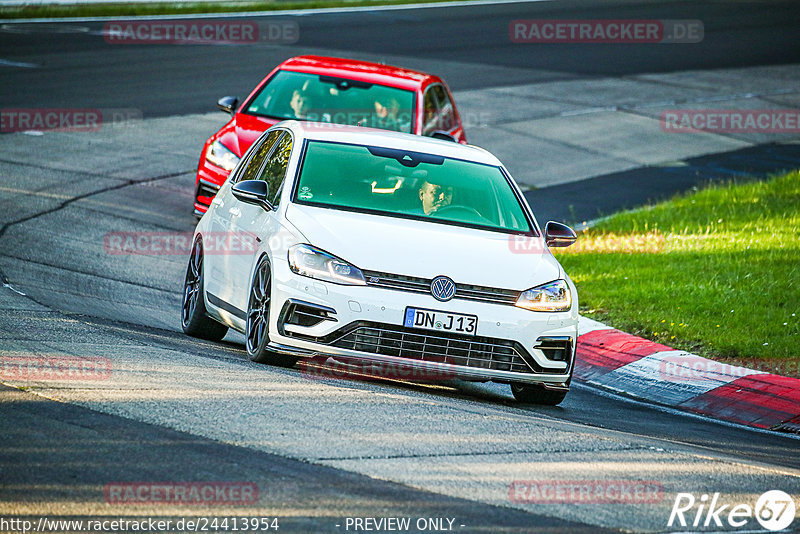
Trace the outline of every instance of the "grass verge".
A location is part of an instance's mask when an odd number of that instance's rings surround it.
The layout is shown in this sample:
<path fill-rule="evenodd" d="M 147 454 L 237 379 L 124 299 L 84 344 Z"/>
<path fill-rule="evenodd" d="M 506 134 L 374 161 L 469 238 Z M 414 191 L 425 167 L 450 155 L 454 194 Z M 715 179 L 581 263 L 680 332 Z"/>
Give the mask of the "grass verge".
<path fill-rule="evenodd" d="M 582 234 L 574 247 L 556 251 L 559 260 L 576 283 L 580 294 L 581 313 L 642 337 L 725 362 L 761 366 L 764 370 L 797 377 L 800 353 L 800 170 L 763 181 L 717 185 L 639 210 L 616 214 Z"/>
<path fill-rule="evenodd" d="M 277 0 L 273 1 L 167 2 L 149 2 L 133 3 L 115 2 L 84 4 L 78 3 L 69 5 L 51 4 L 0 6 L 0 19 L 64 18 L 75 17 L 106 17 L 172 15 L 252 12 L 324 8 L 399 5 L 411 3 L 435 3 L 449 0 L 295 0 Z"/>

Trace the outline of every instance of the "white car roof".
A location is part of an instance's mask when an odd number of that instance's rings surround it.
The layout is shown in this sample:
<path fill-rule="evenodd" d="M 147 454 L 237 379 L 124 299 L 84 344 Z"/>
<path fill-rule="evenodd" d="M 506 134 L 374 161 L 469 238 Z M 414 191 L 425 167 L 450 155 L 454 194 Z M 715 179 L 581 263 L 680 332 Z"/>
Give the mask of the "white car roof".
<path fill-rule="evenodd" d="M 372 128 L 326 123 L 320 123 L 292 120 L 288 120 L 275 125 L 291 129 L 298 137 L 311 140 L 320 140 L 399 149 L 438 155 L 491 165 L 500 166 L 501 162 L 494 156 L 483 148 L 429 137 Z"/>

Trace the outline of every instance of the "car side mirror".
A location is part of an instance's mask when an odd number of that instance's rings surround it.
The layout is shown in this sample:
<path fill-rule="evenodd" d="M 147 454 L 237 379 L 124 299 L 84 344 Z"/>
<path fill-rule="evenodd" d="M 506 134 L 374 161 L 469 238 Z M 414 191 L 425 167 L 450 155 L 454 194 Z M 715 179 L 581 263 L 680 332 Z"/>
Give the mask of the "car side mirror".
<path fill-rule="evenodd" d="M 573 244 L 577 240 L 577 236 L 573 229 L 568 226 L 558 222 L 550 221 L 545 225 L 545 242 L 550 247 L 567 247 Z"/>
<path fill-rule="evenodd" d="M 452 135 L 445 131 L 441 130 L 436 130 L 430 135 L 432 138 L 449 141 L 453 142 L 457 142 L 457 139 Z"/>
<path fill-rule="evenodd" d="M 231 96 L 226 96 L 219 99 L 217 103 L 218 109 L 224 112 L 234 115 L 238 102 L 238 98 Z"/>
<path fill-rule="evenodd" d="M 244 180 L 233 185 L 231 190 L 235 198 L 242 202 L 260 206 L 269 212 L 275 209 L 272 203 L 268 200 L 269 196 L 269 186 L 266 181 L 258 180 Z"/>

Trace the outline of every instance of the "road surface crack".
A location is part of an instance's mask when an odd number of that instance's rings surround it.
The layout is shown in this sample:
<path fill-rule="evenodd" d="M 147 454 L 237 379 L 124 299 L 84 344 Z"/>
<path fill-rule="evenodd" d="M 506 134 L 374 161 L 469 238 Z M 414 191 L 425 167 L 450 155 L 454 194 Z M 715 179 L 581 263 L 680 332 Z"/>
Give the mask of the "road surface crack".
<path fill-rule="evenodd" d="M 6 222 L 0 229 L 0 238 L 2 238 L 8 229 L 12 226 L 24 223 L 45 215 L 53 213 L 63 209 L 75 202 L 81 200 L 100 194 L 116 190 L 122 189 L 129 186 L 156 182 L 157 181 L 176 177 L 192 171 L 179 171 L 142 180 L 127 180 L 122 183 L 102 188 L 97 190 L 72 197 L 62 202 L 56 206 L 21 218 L 17 220 Z"/>

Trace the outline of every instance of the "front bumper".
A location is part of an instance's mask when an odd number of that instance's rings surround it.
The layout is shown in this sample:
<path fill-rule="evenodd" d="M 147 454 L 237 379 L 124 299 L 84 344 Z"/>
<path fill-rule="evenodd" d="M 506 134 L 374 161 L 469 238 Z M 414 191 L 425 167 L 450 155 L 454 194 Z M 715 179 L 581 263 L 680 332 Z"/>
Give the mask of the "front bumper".
<path fill-rule="evenodd" d="M 556 313 L 533 312 L 510 305 L 454 299 L 448 302 L 437 302 L 431 295 L 365 286 L 344 286 L 299 276 L 291 272 L 286 261 L 276 259 L 273 263 L 273 292 L 270 331 L 272 350 L 301 357 L 335 357 L 404 366 L 468 380 L 539 384 L 554 389 L 567 389 L 574 364 L 577 332 L 577 301 L 571 311 Z M 473 337 L 405 327 L 403 321 L 407 306 L 478 316 L 478 334 Z M 299 303 L 301 313 L 293 317 L 291 312 Z M 559 354 L 552 349 L 559 344 L 566 349 Z"/>
<path fill-rule="evenodd" d="M 196 181 L 194 208 L 195 215 L 202 216 L 208 209 L 213 199 L 230 174 L 231 173 L 215 166 L 204 159 L 198 169 Z"/>

